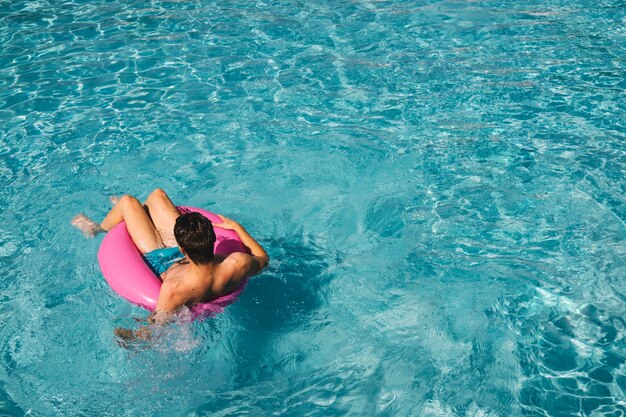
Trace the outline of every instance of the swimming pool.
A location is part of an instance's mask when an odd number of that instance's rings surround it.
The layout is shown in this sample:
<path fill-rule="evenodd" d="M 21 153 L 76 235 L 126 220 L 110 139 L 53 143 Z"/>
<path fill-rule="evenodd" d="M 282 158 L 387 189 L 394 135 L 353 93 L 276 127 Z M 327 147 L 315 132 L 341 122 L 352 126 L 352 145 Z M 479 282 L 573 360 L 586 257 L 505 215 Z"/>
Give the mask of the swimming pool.
<path fill-rule="evenodd" d="M 14 1 L 0 1 L 0 414 L 45 416 L 372 415 L 389 416 L 622 415 L 626 410 L 625 274 L 626 166 L 626 59 L 625 4 L 607 1 L 313 1 Z M 243 223 L 272 255 L 270 270 L 253 279 L 239 301 L 209 321 L 169 326 L 155 346 L 128 350 L 118 347 L 112 332 L 116 326 L 138 326 L 132 318 L 146 315 L 109 290 L 99 271 L 96 254 L 100 239 L 84 240 L 68 220 L 80 210 L 99 219 L 106 213 L 109 194 L 131 193 L 143 198 L 157 185 L 170 193 L 175 201 L 227 214 Z"/>

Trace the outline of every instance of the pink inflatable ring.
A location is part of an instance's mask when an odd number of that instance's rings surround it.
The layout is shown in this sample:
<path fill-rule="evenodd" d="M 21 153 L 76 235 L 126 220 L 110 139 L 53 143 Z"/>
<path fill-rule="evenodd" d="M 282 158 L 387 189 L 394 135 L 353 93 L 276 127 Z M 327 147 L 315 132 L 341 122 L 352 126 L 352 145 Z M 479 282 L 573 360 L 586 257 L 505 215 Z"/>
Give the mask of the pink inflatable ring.
<path fill-rule="evenodd" d="M 101 270 L 107 282 L 113 291 L 129 301 L 151 311 L 155 309 L 162 282 L 148 266 L 141 253 L 135 245 L 128 232 L 124 221 L 110 230 L 103 239 L 98 252 L 98 258 Z M 245 279 L 235 291 L 206 303 L 195 304 L 190 308 L 194 317 L 211 315 L 221 312 L 224 307 L 235 301 L 244 288 L 249 279 Z M 234 231 L 215 228 L 216 240 L 214 247 L 214 254 L 225 256 L 235 252 L 242 252 L 247 253 L 247 249 Z M 214 223 L 220 223 L 221 219 L 217 215 L 198 208 L 180 206 L 180 208 L 200 213 Z"/>

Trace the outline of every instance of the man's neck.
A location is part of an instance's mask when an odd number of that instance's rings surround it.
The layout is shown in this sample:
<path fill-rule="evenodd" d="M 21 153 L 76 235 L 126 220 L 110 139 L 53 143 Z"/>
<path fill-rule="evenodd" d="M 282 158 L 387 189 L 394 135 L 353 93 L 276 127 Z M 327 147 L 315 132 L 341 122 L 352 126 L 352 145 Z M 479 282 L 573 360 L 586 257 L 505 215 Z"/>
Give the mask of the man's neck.
<path fill-rule="evenodd" d="M 197 276 L 212 276 L 214 268 L 214 266 L 213 262 L 210 262 L 206 264 L 197 264 L 190 260 L 189 261 L 189 265 L 191 269 L 193 274 Z"/>

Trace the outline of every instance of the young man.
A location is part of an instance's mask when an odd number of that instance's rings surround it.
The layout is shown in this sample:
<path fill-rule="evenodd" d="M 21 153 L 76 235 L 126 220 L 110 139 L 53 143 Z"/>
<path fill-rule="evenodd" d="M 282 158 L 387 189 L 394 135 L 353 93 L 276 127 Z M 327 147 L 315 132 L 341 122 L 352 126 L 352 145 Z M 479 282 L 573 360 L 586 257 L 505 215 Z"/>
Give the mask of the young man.
<path fill-rule="evenodd" d="M 269 257 L 259 243 L 255 241 L 239 223 L 220 215 L 222 222 L 218 224 L 213 224 L 199 213 L 180 213 L 163 190 L 157 188 L 149 196 L 143 205 L 135 198 L 129 195 L 113 200 L 115 204 L 102 223 L 98 224 L 81 213 L 72 219 L 72 224 L 78 228 L 88 237 L 92 237 L 101 232 L 106 232 L 119 223 L 125 221 L 129 234 L 154 271 L 158 273 L 163 281 L 155 311 L 155 318 L 159 321 L 167 319 L 172 312 L 182 306 L 211 300 L 227 294 L 235 290 L 244 279 L 257 273 L 268 265 Z M 213 255 L 213 247 L 215 240 L 214 227 L 234 230 L 245 246 L 250 249 L 251 255 L 240 253 L 233 253 L 223 259 Z"/>

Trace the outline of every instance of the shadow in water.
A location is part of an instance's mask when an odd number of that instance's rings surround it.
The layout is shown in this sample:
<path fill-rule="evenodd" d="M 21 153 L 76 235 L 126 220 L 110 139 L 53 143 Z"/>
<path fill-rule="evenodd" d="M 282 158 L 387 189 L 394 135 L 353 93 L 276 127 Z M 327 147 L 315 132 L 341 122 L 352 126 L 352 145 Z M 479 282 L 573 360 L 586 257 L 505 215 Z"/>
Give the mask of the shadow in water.
<path fill-rule="evenodd" d="M 290 326 L 297 326 L 304 322 L 322 303 L 322 286 L 332 278 L 328 275 L 329 264 L 336 262 L 336 257 L 325 250 L 310 243 L 306 246 L 291 242 L 283 241 L 271 241 L 268 246 L 280 249 L 280 254 L 274 254 L 269 269 L 260 276 L 251 280 L 246 291 L 248 297 L 242 297 L 240 306 L 252 314 L 241 317 L 245 321 L 241 323 L 253 328 L 263 329 L 269 331 L 287 330 Z"/>
<path fill-rule="evenodd" d="M 233 336 L 232 345 L 233 352 L 237 359 L 237 369 L 232 381 L 239 386 L 244 385 L 252 379 L 256 381 L 270 379 L 274 373 L 280 372 L 283 368 L 301 360 L 307 354 L 297 347 L 294 352 L 280 352 L 282 346 L 277 348 L 276 342 L 283 343 L 286 338 L 295 333 L 310 331 L 314 331 L 323 326 L 316 317 L 324 303 L 324 294 L 326 286 L 333 278 L 330 267 L 337 262 L 337 255 L 313 243 L 313 239 L 294 238 L 273 240 L 266 243 L 268 248 L 273 248 L 271 266 L 259 276 L 253 278 L 239 300 L 229 308 L 229 312 L 236 321 L 238 330 Z"/>

